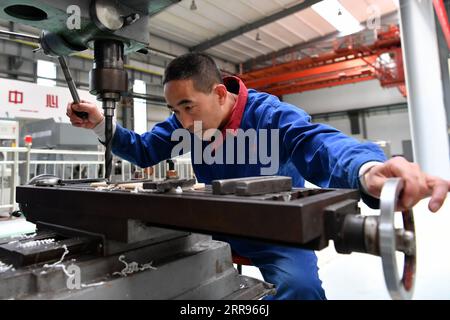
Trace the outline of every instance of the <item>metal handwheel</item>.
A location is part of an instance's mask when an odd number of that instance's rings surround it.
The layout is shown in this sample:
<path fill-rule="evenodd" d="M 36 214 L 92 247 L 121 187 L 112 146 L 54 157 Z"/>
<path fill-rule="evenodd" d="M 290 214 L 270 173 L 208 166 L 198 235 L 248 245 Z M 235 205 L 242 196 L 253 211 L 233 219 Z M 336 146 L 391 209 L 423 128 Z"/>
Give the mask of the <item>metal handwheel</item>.
<path fill-rule="evenodd" d="M 378 229 L 379 233 L 379 245 L 386 285 L 392 299 L 401 300 L 411 299 L 414 288 L 416 269 L 416 256 L 415 227 L 412 209 L 402 211 L 403 225 L 403 229 L 395 229 L 394 224 L 394 218 L 397 202 L 404 185 L 402 180 L 398 178 L 388 179 L 382 190 L 380 200 L 380 217 Z M 399 277 L 396 255 L 397 250 L 404 253 L 404 265 L 402 277 Z"/>

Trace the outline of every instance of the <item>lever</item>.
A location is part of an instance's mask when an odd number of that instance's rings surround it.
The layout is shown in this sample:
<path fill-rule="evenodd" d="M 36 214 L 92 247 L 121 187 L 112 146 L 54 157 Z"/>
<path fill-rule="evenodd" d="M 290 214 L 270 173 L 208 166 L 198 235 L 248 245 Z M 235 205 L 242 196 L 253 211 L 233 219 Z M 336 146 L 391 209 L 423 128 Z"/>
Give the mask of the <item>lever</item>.
<path fill-rule="evenodd" d="M 76 104 L 79 104 L 81 101 L 79 96 L 77 90 L 75 83 L 72 77 L 66 61 L 64 57 L 65 56 L 59 56 L 58 59 L 59 62 L 66 80 L 68 87 L 71 93 L 73 99 Z M 88 112 L 73 111 L 78 117 L 82 119 L 87 119 L 88 117 Z"/>

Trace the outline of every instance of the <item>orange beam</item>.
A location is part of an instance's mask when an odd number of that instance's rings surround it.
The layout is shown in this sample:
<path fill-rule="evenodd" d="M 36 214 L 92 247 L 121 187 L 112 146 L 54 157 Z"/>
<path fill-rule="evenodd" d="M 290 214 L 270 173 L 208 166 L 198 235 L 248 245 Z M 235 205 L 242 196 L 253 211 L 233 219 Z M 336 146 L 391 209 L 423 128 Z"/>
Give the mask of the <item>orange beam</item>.
<path fill-rule="evenodd" d="M 286 94 L 363 81 L 374 79 L 379 79 L 383 86 L 404 86 L 403 66 L 399 28 L 393 25 L 387 32 L 378 34 L 378 40 L 371 45 L 364 46 L 351 43 L 344 47 L 316 57 L 311 57 L 255 70 L 239 75 L 249 88 L 253 88 L 277 95 Z M 396 62 L 397 68 L 389 68 L 382 65 L 378 67 L 377 58 L 384 52 L 394 53 Z M 406 91 L 400 87 L 401 92 Z"/>
<path fill-rule="evenodd" d="M 280 85 L 276 84 L 272 86 L 264 88 L 264 91 L 270 92 L 278 90 L 289 90 L 289 88 L 315 84 L 315 83 L 319 83 L 333 81 L 337 81 L 341 79 L 345 79 L 350 78 L 359 77 L 363 75 L 370 75 L 375 77 L 375 73 L 373 67 L 369 67 L 365 68 L 357 68 L 349 70 L 342 72 L 338 72 L 331 74 L 326 75 L 322 75 L 318 77 L 303 79 L 298 80 Z"/>
<path fill-rule="evenodd" d="M 367 46 L 360 46 L 349 48 L 345 48 L 315 57 L 309 57 L 302 59 L 280 64 L 253 70 L 240 75 L 241 79 L 246 80 L 256 79 L 285 71 L 290 71 L 308 68 L 326 64 L 334 63 L 341 59 L 353 59 L 362 56 L 369 56 L 375 54 L 379 55 L 384 52 L 390 51 L 401 46 L 401 42 L 398 27 L 394 27 L 389 31 L 379 35 L 379 39 L 374 44 Z"/>
<path fill-rule="evenodd" d="M 349 60 L 354 59 L 358 57 L 371 55 L 370 51 L 366 53 L 352 49 L 349 49 L 344 52 L 334 53 L 336 52 L 327 53 L 317 57 L 307 57 L 300 60 L 297 60 L 256 70 L 246 73 L 240 75 L 240 78 L 246 81 L 248 81 L 278 74 L 288 71 L 297 71 L 306 69 L 325 65 L 330 64 L 344 60 Z"/>
<path fill-rule="evenodd" d="M 323 66 L 299 71 L 286 73 L 275 76 L 254 80 L 246 81 L 246 86 L 250 88 L 259 88 L 267 86 L 274 83 L 286 82 L 291 80 L 298 79 L 340 71 L 343 71 L 349 69 L 366 67 L 370 64 L 374 64 L 378 56 L 374 55 L 372 56 L 366 57 L 363 59 L 358 58 L 353 60 L 345 61 Z"/>

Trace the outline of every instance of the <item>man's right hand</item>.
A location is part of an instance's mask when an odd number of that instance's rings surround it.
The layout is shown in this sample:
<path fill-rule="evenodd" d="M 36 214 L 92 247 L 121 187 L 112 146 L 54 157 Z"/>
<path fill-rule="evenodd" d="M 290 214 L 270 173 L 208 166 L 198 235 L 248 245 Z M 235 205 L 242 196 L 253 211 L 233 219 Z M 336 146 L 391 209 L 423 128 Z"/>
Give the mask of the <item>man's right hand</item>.
<path fill-rule="evenodd" d="M 67 105 L 67 112 L 66 114 L 69 118 L 73 126 L 78 127 L 89 129 L 93 129 L 102 121 L 104 117 L 102 113 L 95 104 L 85 101 L 81 101 L 80 105 L 73 102 Z M 87 119 L 83 119 L 77 116 L 73 111 L 85 112 L 89 115 Z"/>

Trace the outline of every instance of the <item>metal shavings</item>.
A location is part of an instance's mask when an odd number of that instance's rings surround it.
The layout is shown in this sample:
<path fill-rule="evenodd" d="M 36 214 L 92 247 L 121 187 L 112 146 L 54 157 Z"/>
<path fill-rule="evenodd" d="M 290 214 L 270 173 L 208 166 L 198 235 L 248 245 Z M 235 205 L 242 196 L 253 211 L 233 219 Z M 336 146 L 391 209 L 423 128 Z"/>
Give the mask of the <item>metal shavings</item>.
<path fill-rule="evenodd" d="M 139 188 L 139 193 L 157 193 L 157 191 L 152 189 L 147 189 Z"/>
<path fill-rule="evenodd" d="M 131 193 L 139 193 L 139 189 L 141 189 L 139 187 L 135 187 L 132 191 L 131 189 Z"/>
<path fill-rule="evenodd" d="M 66 244 L 61 247 L 65 250 L 60 260 L 52 264 L 46 264 L 42 267 L 47 268 L 61 268 L 63 271 L 69 278 L 73 276 L 67 271 L 66 266 L 62 264 L 62 262 L 64 259 L 64 258 L 69 252 L 69 251 Z M 40 273 L 47 273 L 44 271 Z"/>
<path fill-rule="evenodd" d="M 108 187 L 108 185 L 106 181 L 101 181 L 103 182 L 95 182 L 90 184 L 91 187 L 98 188 L 104 188 Z"/>
<path fill-rule="evenodd" d="M 0 261 L 0 273 L 6 272 L 7 271 L 11 269 L 14 271 L 14 269 L 12 269 L 13 265 L 7 265 Z"/>
<path fill-rule="evenodd" d="M 35 237 L 37 234 L 38 233 L 34 233 L 30 235 L 23 234 L 12 236 L 11 235 L 11 239 L 15 239 L 19 238 L 19 240 L 28 239 Z"/>
<path fill-rule="evenodd" d="M 73 274 L 69 273 L 65 265 L 63 264 L 62 263 L 65 257 L 69 252 L 69 251 L 66 244 L 61 247 L 65 250 L 60 260 L 52 264 L 46 264 L 42 267 L 47 268 L 60 268 L 69 279 L 75 276 L 75 274 Z M 100 286 L 104 284 L 104 282 L 97 282 L 99 283 L 85 284 L 81 284 L 81 288 L 86 288 L 91 287 Z M 47 272 L 42 270 L 41 274 L 45 274 Z M 75 259 L 71 259 L 72 262 L 76 261 Z"/>
<path fill-rule="evenodd" d="M 81 284 L 81 287 L 84 288 L 91 287 L 100 286 L 104 284 L 104 282 L 97 282 L 99 283 L 85 284 Z"/>
<path fill-rule="evenodd" d="M 100 186 L 95 188 L 96 191 L 110 191 L 115 189 L 116 187 L 116 186 L 112 184 L 110 185 L 104 186 Z"/>
<path fill-rule="evenodd" d="M 191 190 L 195 191 L 200 190 L 204 190 L 206 187 L 205 183 L 198 183 L 194 184 L 191 188 Z"/>
<path fill-rule="evenodd" d="M 137 272 L 146 270 L 149 269 L 156 270 L 158 269 L 152 266 L 153 261 L 150 262 L 146 264 L 141 265 L 141 266 L 136 262 L 127 263 L 124 259 L 126 259 L 125 258 L 124 254 L 119 257 L 119 261 L 126 265 L 125 266 L 120 272 L 114 272 L 113 275 L 119 275 L 125 277 L 130 274 Z"/>
<path fill-rule="evenodd" d="M 44 265 L 44 267 L 53 267 L 63 262 L 65 256 L 69 253 L 69 251 L 67 247 L 68 246 L 64 244 L 62 247 L 64 250 L 64 252 L 62 256 L 59 261 L 56 262 L 50 265 Z"/>
<path fill-rule="evenodd" d="M 55 239 L 42 239 L 44 240 L 39 240 L 29 241 L 24 243 L 20 243 L 18 246 L 18 247 L 23 248 L 30 248 L 39 246 L 43 245 L 47 245 L 55 242 Z"/>

